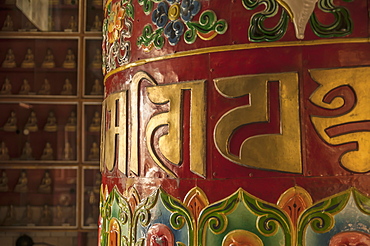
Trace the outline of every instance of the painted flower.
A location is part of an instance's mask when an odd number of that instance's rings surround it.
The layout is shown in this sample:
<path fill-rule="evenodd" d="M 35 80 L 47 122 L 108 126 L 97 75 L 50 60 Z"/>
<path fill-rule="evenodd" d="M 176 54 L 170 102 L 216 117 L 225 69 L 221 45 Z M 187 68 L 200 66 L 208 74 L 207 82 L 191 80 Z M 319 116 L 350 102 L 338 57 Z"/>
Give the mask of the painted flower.
<path fill-rule="evenodd" d="M 152 12 L 152 22 L 160 28 L 164 28 L 164 34 L 168 39 L 169 43 L 172 45 L 176 45 L 180 39 L 184 32 L 185 26 L 184 22 L 191 21 L 194 16 L 200 11 L 200 4 L 198 0 L 184 0 L 180 1 L 172 0 L 168 0 L 158 4 L 156 9 Z"/>
<path fill-rule="evenodd" d="M 114 3 L 107 17 L 107 27 L 108 35 L 107 33 L 109 43 L 112 43 L 119 38 L 120 33 L 123 28 L 124 25 L 125 11 L 121 6 L 120 2 Z"/>
<path fill-rule="evenodd" d="M 158 26 L 160 28 L 164 27 L 167 24 L 168 20 L 168 5 L 164 2 L 160 2 L 155 10 L 153 11 L 152 16 L 152 22 Z"/>

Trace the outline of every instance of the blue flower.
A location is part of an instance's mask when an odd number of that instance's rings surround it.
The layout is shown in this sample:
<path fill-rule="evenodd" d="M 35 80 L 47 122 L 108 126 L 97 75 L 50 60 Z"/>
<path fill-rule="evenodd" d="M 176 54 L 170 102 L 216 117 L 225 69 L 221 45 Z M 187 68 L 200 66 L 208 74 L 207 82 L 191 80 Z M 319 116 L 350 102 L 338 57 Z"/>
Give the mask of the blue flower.
<path fill-rule="evenodd" d="M 155 10 L 153 11 L 152 16 L 152 22 L 158 26 L 160 28 L 164 27 L 167 24 L 168 20 L 168 5 L 164 2 L 160 2 Z"/>
<path fill-rule="evenodd" d="M 168 0 L 159 3 L 155 9 L 152 14 L 152 22 L 160 28 L 164 28 L 164 34 L 168 39 L 169 43 L 172 45 L 176 45 L 179 41 L 184 32 L 185 25 L 184 23 L 191 21 L 194 16 L 200 11 L 201 5 L 198 0 L 184 0 L 180 1 L 176 0 Z"/>
<path fill-rule="evenodd" d="M 171 45 L 176 45 L 184 32 L 184 25 L 180 20 L 176 20 L 168 23 L 165 28 L 164 33 L 168 40 Z"/>
<path fill-rule="evenodd" d="M 196 0 L 182 0 L 181 5 L 181 17 L 186 23 L 186 21 L 190 21 L 200 10 L 200 3 Z"/>

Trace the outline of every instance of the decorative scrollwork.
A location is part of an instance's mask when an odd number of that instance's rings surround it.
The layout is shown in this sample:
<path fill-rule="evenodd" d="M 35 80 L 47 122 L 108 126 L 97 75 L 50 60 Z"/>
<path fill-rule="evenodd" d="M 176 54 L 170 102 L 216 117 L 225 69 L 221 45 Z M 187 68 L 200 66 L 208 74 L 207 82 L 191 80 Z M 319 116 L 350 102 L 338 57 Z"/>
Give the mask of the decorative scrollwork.
<path fill-rule="evenodd" d="M 184 35 L 184 39 L 186 43 L 191 44 L 195 42 L 197 35 L 202 39 L 205 40 L 209 40 L 216 36 L 218 34 L 224 34 L 226 31 L 228 26 L 226 21 L 222 19 L 221 20 L 217 20 L 217 16 L 216 15 L 213 11 L 209 10 L 207 10 L 202 13 L 200 17 L 199 22 L 187 22 L 186 25 L 188 28 Z"/>
<path fill-rule="evenodd" d="M 313 230 L 318 233 L 323 233 L 329 231 L 335 225 L 335 221 L 333 216 L 338 213 L 344 208 L 347 203 L 351 193 L 347 191 L 343 193 L 328 199 L 320 202 L 314 205 L 305 211 L 301 216 L 298 225 L 298 245 L 302 245 L 303 238 L 306 227 L 310 225 Z"/>
<path fill-rule="evenodd" d="M 310 18 L 310 22 L 312 29 L 317 36 L 325 38 L 334 37 L 342 37 L 348 35 L 352 33 L 353 27 L 352 21 L 349 13 L 347 9 L 343 7 L 339 7 L 334 5 L 332 0 L 321 0 L 318 2 L 319 10 L 320 8 L 323 12 L 332 14 L 334 17 L 334 22 L 329 25 L 324 25 L 319 21 L 313 12 Z M 343 0 L 349 2 L 353 0 Z"/>
<path fill-rule="evenodd" d="M 257 228 L 263 235 L 268 236 L 272 236 L 276 234 L 279 228 L 282 228 L 285 233 L 285 245 L 291 245 L 292 240 L 291 236 L 288 232 L 292 230 L 292 226 L 289 218 L 284 212 L 277 207 L 273 206 L 254 198 L 247 193 L 243 191 L 243 200 L 245 204 L 254 214 L 258 216 L 257 223 Z"/>
<path fill-rule="evenodd" d="M 253 10 L 262 4 L 265 5 L 265 9 L 261 12 L 257 13 L 252 16 L 248 32 L 249 40 L 254 42 L 271 41 L 276 41 L 282 38 L 285 34 L 287 30 L 288 24 L 288 20 L 289 20 L 287 12 L 283 8 L 281 11 L 281 16 L 278 22 L 274 27 L 270 28 L 265 27 L 264 23 L 266 19 L 274 16 L 278 13 L 279 7 L 278 3 L 274 0 L 242 0 L 244 7 L 249 10 Z"/>
<path fill-rule="evenodd" d="M 137 43 L 137 45 L 143 47 L 144 51 L 149 51 L 153 48 L 153 44 L 156 49 L 160 49 L 163 47 L 164 43 L 164 37 L 162 36 L 163 32 L 163 29 L 158 29 L 153 32 L 152 26 L 151 25 L 147 25 L 144 27 L 143 34 L 138 38 Z"/>
<path fill-rule="evenodd" d="M 134 8 L 131 2 L 132 1 L 125 0 L 114 3 L 114 5 L 111 1 L 106 9 L 106 17 L 103 23 L 103 41 L 102 45 L 103 67 L 103 75 L 117 68 L 118 67 L 128 63 L 130 61 L 131 53 L 131 46 L 130 41 L 126 40 L 131 37 L 132 33 L 134 13 Z"/>
<path fill-rule="evenodd" d="M 191 213 L 188 208 L 185 207 L 183 203 L 165 193 L 162 189 L 161 192 L 160 196 L 164 206 L 172 213 L 170 217 L 170 224 L 174 229 L 178 230 L 184 227 L 185 223 L 187 225 L 189 234 L 189 240 L 188 244 L 189 246 L 193 245 L 194 239 L 194 234 L 195 230 L 194 225 L 194 220 Z"/>
<path fill-rule="evenodd" d="M 313 11 L 317 0 L 303 1 L 271 0 L 242 0 L 244 7 L 248 10 L 253 10 L 263 4 L 265 7 L 263 11 L 256 13 L 251 17 L 248 33 L 249 40 L 253 42 L 272 41 L 276 41 L 282 38 L 287 31 L 289 18 L 291 18 L 295 25 L 297 38 L 303 39 L 306 25 L 309 19 L 313 32 L 318 36 L 323 38 L 334 37 L 342 37 L 351 34 L 353 29 L 352 21 L 348 10 L 344 7 L 335 6 L 332 0 L 318 0 L 318 8 L 325 13 L 331 14 L 335 17 L 333 23 L 328 25 L 322 24 L 318 19 Z M 276 25 L 270 29 L 265 26 L 265 21 L 269 18 L 275 17 L 280 12 L 280 17 Z M 349 2 L 353 0 L 342 0 Z M 282 7 L 280 10 L 278 2 Z"/>
<path fill-rule="evenodd" d="M 226 20 L 217 20 L 216 14 L 210 10 L 203 11 L 198 21 L 191 21 L 201 10 L 201 3 L 197 0 L 183 0 L 179 1 L 167 0 L 138 0 L 141 6 L 142 4 L 144 13 L 148 15 L 153 9 L 152 16 L 152 22 L 157 27 L 154 31 L 152 25 L 148 24 L 144 28 L 141 36 L 138 36 L 137 45 L 147 52 L 154 48 L 159 49 L 163 48 L 164 42 L 164 35 L 171 46 L 177 45 L 183 35 L 186 43 L 191 44 L 195 42 L 197 36 L 204 40 L 211 40 L 218 34 L 224 34 L 226 31 L 228 26 Z M 158 3 L 153 11 L 154 3 L 158 2 Z"/>

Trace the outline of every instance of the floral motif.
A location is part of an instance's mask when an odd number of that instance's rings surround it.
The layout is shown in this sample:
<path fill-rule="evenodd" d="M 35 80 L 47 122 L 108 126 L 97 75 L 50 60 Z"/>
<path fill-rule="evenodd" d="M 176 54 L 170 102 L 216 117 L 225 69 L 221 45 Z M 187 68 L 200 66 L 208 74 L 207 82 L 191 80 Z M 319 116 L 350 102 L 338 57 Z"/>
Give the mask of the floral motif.
<path fill-rule="evenodd" d="M 108 35 L 108 39 L 109 43 L 112 43 L 119 38 L 119 35 L 123 28 L 124 23 L 125 11 L 121 6 L 120 2 L 116 2 L 118 3 L 113 4 L 112 8 L 108 16 L 107 15 L 108 29 L 107 27 Z"/>
<path fill-rule="evenodd" d="M 197 15 L 201 8 L 201 3 L 197 0 L 168 0 L 159 2 L 152 13 L 152 22 L 158 29 L 154 30 L 150 24 L 145 26 L 142 34 L 138 39 L 137 44 L 142 46 L 145 51 L 150 51 L 153 46 L 160 50 L 164 44 L 160 36 L 164 35 L 167 39 L 170 45 L 174 46 L 179 42 L 181 37 L 184 35 L 185 42 L 189 44 L 194 43 L 197 35 L 205 40 L 209 40 L 215 37 L 216 35 L 225 33 L 227 29 L 227 25 L 226 21 L 222 20 L 217 21 L 216 14 L 212 11 L 206 11 L 201 14 L 199 23 L 192 21 L 193 17 Z M 153 6 L 153 2 L 158 2 L 158 0 L 146 1 L 139 0 L 139 4 L 143 5 L 145 14 L 149 14 Z M 212 21 L 203 21 L 210 17 Z M 210 38 L 203 38 L 204 35 Z"/>
<path fill-rule="evenodd" d="M 170 6 L 165 2 L 160 2 L 157 7 L 152 14 L 152 22 L 160 28 L 164 28 L 164 34 L 168 39 L 169 43 L 172 45 L 176 45 L 179 41 L 184 32 L 184 22 L 189 21 L 199 12 L 200 8 L 200 3 L 196 0 L 183 0 L 181 3 L 181 8 L 179 2 L 169 0 Z"/>
<path fill-rule="evenodd" d="M 252 15 L 248 32 L 249 40 L 253 42 L 262 42 L 266 41 L 270 42 L 279 40 L 284 36 L 288 29 L 289 18 L 293 21 L 296 29 L 296 36 L 299 40 L 304 38 L 304 31 L 308 20 L 314 33 L 321 38 L 340 37 L 346 36 L 351 34 L 353 30 L 353 24 L 348 10 L 344 7 L 334 5 L 333 0 L 318 0 L 317 8 L 319 9 L 314 11 L 316 0 L 304 1 L 268 0 L 242 0 L 243 6 L 248 10 L 253 10 L 262 5 L 266 7 L 263 10 Z M 327 15 L 331 14 L 333 18 L 333 22 L 328 25 L 321 23 L 315 13 L 319 10 Z M 265 22 L 270 18 L 275 18 L 277 23 L 272 27 L 266 27 Z M 280 4 L 282 9 L 279 12 Z M 280 12 L 280 16 L 278 19 L 277 16 Z M 345 1 L 353 1 L 351 0 L 342 0 Z M 293 9 L 295 13 L 292 12 Z"/>
<path fill-rule="evenodd" d="M 110 71 L 114 69 L 118 66 L 121 66 L 128 63 L 130 58 L 130 42 L 125 39 L 131 38 L 132 26 L 132 21 L 134 17 L 134 11 L 132 3 L 127 0 L 122 0 L 115 3 L 110 2 L 106 9 L 105 15 L 106 17 L 103 23 L 103 42 L 102 46 L 103 54 L 103 75 Z"/>
<path fill-rule="evenodd" d="M 161 245 L 193 246 L 220 245 L 256 245 L 275 246 L 277 241 L 284 245 L 356 245 L 368 245 L 370 241 L 368 230 L 370 226 L 369 211 L 370 198 L 353 188 L 324 199 L 313 204 L 309 203 L 308 207 L 303 210 L 296 223 L 292 223 L 292 219 L 281 207 L 264 201 L 250 194 L 241 188 L 230 196 L 209 205 L 206 194 L 198 187 L 191 189 L 182 202 L 160 188 L 144 199 L 134 208 L 129 205 L 129 197 L 123 196 L 115 186 L 108 196 L 106 187 L 101 189 L 100 204 L 100 246 L 111 245 L 110 241 L 122 243 L 116 245 L 134 245 L 138 246 Z M 297 197 L 301 193 L 305 196 L 311 196 L 303 188 L 295 187 Z M 279 198 L 278 205 L 286 201 L 285 194 L 291 199 L 291 192 L 286 192 Z M 202 201 L 201 207 L 194 206 L 195 200 Z M 138 196 L 136 191 L 128 194 Z M 199 211 L 194 213 L 194 208 Z"/>

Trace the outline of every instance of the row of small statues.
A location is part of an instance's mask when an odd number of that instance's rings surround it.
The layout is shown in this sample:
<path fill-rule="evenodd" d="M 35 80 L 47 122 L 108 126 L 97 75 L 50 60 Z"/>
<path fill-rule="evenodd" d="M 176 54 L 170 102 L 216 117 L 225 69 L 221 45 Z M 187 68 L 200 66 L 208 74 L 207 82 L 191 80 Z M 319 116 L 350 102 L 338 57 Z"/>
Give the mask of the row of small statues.
<path fill-rule="evenodd" d="M 43 130 L 47 132 L 56 132 L 58 128 L 57 121 L 56 117 L 53 111 L 49 111 L 47 119 L 45 124 Z M 30 115 L 23 129 L 29 132 L 35 132 L 39 130 L 37 117 L 35 111 L 31 111 Z M 17 131 L 17 121 L 16 112 L 12 110 L 8 119 L 2 128 L 5 131 L 9 132 L 13 132 Z M 76 131 L 76 126 L 77 122 L 76 115 L 74 111 L 72 111 L 70 116 L 69 117 L 66 125 L 65 128 L 66 131 Z"/>
<path fill-rule="evenodd" d="M 62 3 L 66 5 L 76 5 L 78 4 L 78 0 L 49 0 L 49 4 L 54 5 L 62 4 Z"/>
<path fill-rule="evenodd" d="M 5 77 L 5 80 L 2 86 L 0 91 L 0 95 L 11 95 L 12 93 L 12 85 L 9 79 Z M 50 95 L 51 93 L 51 85 L 48 79 L 45 78 L 43 84 L 42 83 L 40 90 L 36 93 L 39 95 Z M 68 78 L 66 78 L 61 91 L 59 95 L 72 95 L 73 93 L 73 86 Z M 21 87 L 18 93 L 20 95 L 28 95 L 33 94 L 31 91 L 31 86 L 27 79 L 24 79 Z M 103 94 L 102 90 L 103 90 L 101 83 L 98 79 L 96 79 L 92 88 L 90 95 L 99 95 Z"/>
<path fill-rule="evenodd" d="M 22 153 L 19 159 L 22 160 L 32 160 L 36 159 L 33 156 L 33 151 L 30 143 L 27 141 L 24 146 L 22 150 Z M 48 142 L 47 142 L 44 147 L 43 152 L 40 158 L 42 160 L 54 160 L 54 151 L 50 143 Z M 65 144 L 63 152 L 63 160 L 74 160 L 74 152 L 69 142 L 65 142 Z M 0 160 L 10 160 L 9 150 L 6 146 L 5 142 L 1 142 L 0 145 Z"/>
<path fill-rule="evenodd" d="M 22 160 L 32 160 L 36 159 L 33 156 L 33 151 L 30 143 L 27 141 L 24 146 L 22 150 L 22 153 L 19 159 Z M 65 160 L 75 160 L 75 156 L 74 151 L 72 147 L 69 142 L 65 142 L 64 146 L 62 159 Z M 40 158 L 42 160 L 54 160 L 54 151 L 50 143 L 48 142 L 47 142 L 44 147 L 43 152 Z M 99 159 L 99 154 L 100 152 L 98 144 L 95 142 L 93 142 L 89 151 L 88 160 L 91 161 L 98 161 Z M 9 150 L 8 149 L 5 143 L 6 142 L 1 142 L 0 145 L 0 160 L 10 160 Z M 1 192 L 1 187 L 0 190 Z"/>
<path fill-rule="evenodd" d="M 0 94 L 3 95 L 11 95 L 12 93 L 12 85 L 9 79 L 5 77 L 5 80 L 1 88 Z M 40 90 L 36 93 L 39 95 L 49 95 L 51 92 L 51 86 L 49 81 L 45 77 L 43 84 L 42 83 Z M 24 79 L 21 87 L 18 93 L 20 95 L 24 95 L 35 94 L 31 92 L 31 86 L 28 81 L 27 79 Z M 66 79 L 61 92 L 59 93 L 62 95 L 72 95 L 73 93 L 73 87 L 69 79 L 67 77 Z"/>
<path fill-rule="evenodd" d="M 5 215 L 2 221 L 1 225 L 4 226 L 52 226 L 50 225 L 59 226 L 68 226 L 76 224 L 75 215 L 75 206 L 64 207 L 59 205 L 55 206 L 50 206 L 46 204 L 42 206 L 33 206 L 29 205 L 20 207 L 12 205 L 9 205 L 6 209 Z M 23 214 L 20 218 L 16 214 Z"/>
<path fill-rule="evenodd" d="M 18 181 L 15 187 L 14 188 L 14 192 L 21 193 L 26 193 L 29 191 L 28 186 L 28 179 L 26 171 L 22 170 L 18 179 Z M 51 193 L 52 189 L 52 180 L 49 171 L 45 171 L 44 175 L 39 186 L 38 187 L 38 192 L 41 193 Z M 9 180 L 5 171 L 3 171 L 1 176 L 0 179 L 0 191 L 2 192 L 6 192 L 10 191 L 9 189 L 8 182 Z"/>
<path fill-rule="evenodd" d="M 68 26 L 63 30 L 66 32 L 76 32 L 78 28 L 78 24 L 75 16 L 71 16 L 68 22 Z M 14 24 L 12 19 L 10 15 L 8 14 L 3 24 L 2 31 L 14 31 Z M 27 21 L 24 26 L 23 28 L 17 30 L 20 31 L 37 31 L 37 28 L 34 27 L 30 21 Z M 100 21 L 99 16 L 96 16 L 93 25 L 92 29 L 93 29 L 97 31 L 101 31 L 102 22 Z M 51 31 L 55 30 L 55 23 L 52 17 L 50 15 L 48 18 L 48 30 Z"/>
<path fill-rule="evenodd" d="M 43 129 L 47 132 L 56 132 L 58 129 L 57 120 L 53 111 L 49 111 L 47 119 Z M 38 126 L 38 122 L 35 111 L 31 111 L 30 115 L 23 129 L 29 132 L 35 132 L 39 130 Z M 9 132 L 13 132 L 17 131 L 17 119 L 15 111 L 11 111 L 10 115 L 6 122 L 2 128 L 5 131 Z M 95 111 L 94 115 L 91 121 L 91 123 L 88 129 L 91 132 L 100 132 L 100 123 L 101 119 L 99 111 Z M 72 111 L 68 119 L 64 129 L 69 132 L 75 132 L 77 123 L 76 112 Z"/>
<path fill-rule="evenodd" d="M 62 65 L 62 67 L 68 69 L 72 69 L 76 68 L 76 59 L 72 49 L 68 49 L 67 52 L 65 59 Z M 6 54 L 5 60 L 3 61 L 2 66 L 4 68 L 13 68 L 17 67 L 17 66 L 13 49 L 9 48 Z M 21 68 L 34 68 L 36 67 L 34 59 L 34 55 L 32 49 L 28 48 L 24 59 L 21 64 Z M 54 59 L 54 56 L 51 49 L 47 49 L 46 54 L 43 61 L 41 65 L 41 68 L 45 68 L 49 69 L 51 68 L 55 68 L 56 66 Z M 100 56 L 100 60 L 102 60 L 101 59 L 101 55 Z M 100 66 L 102 62 L 100 61 Z M 96 66 L 99 65 L 98 63 Z"/>

